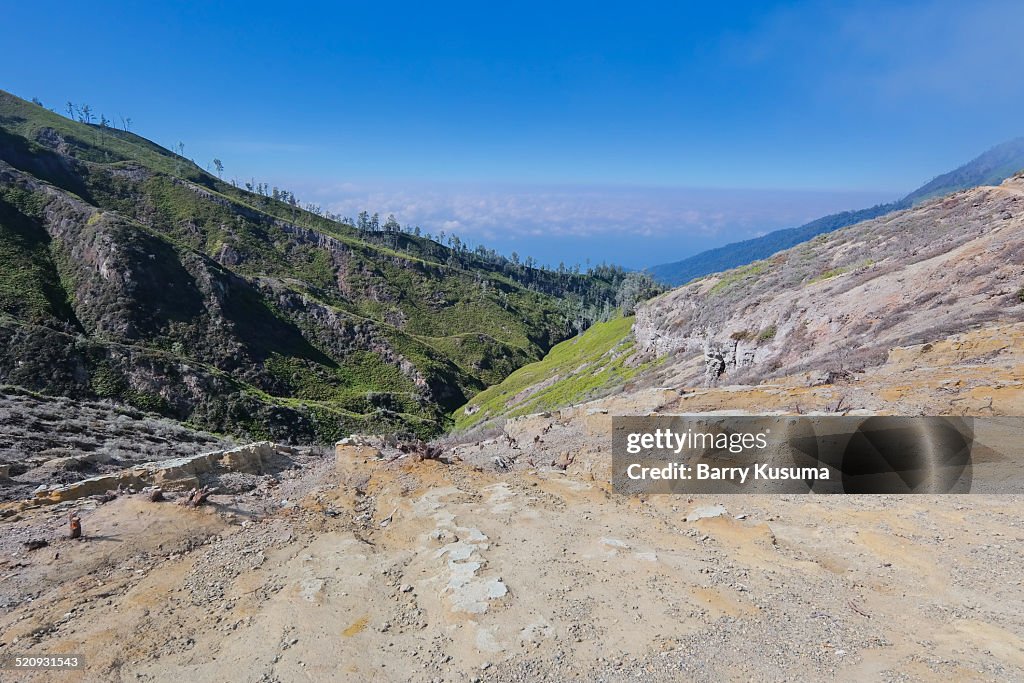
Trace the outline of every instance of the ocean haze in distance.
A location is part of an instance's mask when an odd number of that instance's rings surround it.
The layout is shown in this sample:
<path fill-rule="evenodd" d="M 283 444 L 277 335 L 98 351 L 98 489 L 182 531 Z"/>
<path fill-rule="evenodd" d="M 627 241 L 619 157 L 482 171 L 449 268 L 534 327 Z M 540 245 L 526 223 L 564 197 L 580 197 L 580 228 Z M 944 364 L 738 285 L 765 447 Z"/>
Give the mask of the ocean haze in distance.
<path fill-rule="evenodd" d="M 501 183 L 377 183 L 343 182 L 327 184 L 306 181 L 286 185 L 306 201 L 314 202 L 333 213 L 354 218 L 362 210 L 379 213 L 382 220 L 392 213 L 403 226 L 416 226 L 436 237 L 441 233 L 453 234 L 475 247 L 481 244 L 508 255 L 514 251 L 553 266 L 612 263 L 635 269 L 694 254 L 720 243 L 759 236 L 776 229 L 795 226 L 826 214 L 894 200 L 900 192 L 767 189 L 687 188 L 586 185 L 536 185 Z"/>

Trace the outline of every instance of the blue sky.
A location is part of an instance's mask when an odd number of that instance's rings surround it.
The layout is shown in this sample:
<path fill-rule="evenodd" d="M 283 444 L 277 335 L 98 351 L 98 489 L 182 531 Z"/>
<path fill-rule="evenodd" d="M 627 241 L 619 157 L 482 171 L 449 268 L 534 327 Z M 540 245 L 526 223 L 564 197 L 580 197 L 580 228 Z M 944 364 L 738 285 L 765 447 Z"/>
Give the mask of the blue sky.
<path fill-rule="evenodd" d="M 0 87 L 62 110 L 64 101 L 86 102 L 111 117 L 130 115 L 137 131 L 167 146 L 181 140 L 196 161 L 223 158 L 229 177 L 265 181 L 346 213 L 363 206 L 437 232 L 445 226 L 473 243 L 483 242 L 553 262 L 615 261 L 637 267 L 682 258 L 702 248 L 792 225 L 828 212 L 894 198 L 1004 140 L 1024 134 L 1024 52 L 1018 48 L 1024 25 L 1024 4 L 1016 2 L 798 3 L 504 3 L 269 3 L 65 3 L 44 7 L 36 3 L 6 3 L 0 36 L 7 57 L 0 73 Z"/>

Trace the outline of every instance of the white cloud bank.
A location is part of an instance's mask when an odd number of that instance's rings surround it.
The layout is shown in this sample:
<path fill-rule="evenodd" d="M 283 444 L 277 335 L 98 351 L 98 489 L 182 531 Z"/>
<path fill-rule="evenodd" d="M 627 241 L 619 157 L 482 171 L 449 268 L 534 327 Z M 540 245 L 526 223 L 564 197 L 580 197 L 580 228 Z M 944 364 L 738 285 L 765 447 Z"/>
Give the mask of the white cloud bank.
<path fill-rule="evenodd" d="M 616 262 L 633 267 L 680 259 L 702 248 L 748 238 L 784 227 L 793 227 L 823 215 L 841 210 L 861 208 L 894 198 L 882 193 L 627 187 L 421 184 L 402 187 L 341 182 L 328 186 L 295 189 L 299 195 L 343 216 L 354 216 L 363 209 L 386 216 L 392 212 L 402 225 L 418 225 L 433 235 L 443 231 L 476 244 L 517 249 L 550 262 L 583 260 Z"/>

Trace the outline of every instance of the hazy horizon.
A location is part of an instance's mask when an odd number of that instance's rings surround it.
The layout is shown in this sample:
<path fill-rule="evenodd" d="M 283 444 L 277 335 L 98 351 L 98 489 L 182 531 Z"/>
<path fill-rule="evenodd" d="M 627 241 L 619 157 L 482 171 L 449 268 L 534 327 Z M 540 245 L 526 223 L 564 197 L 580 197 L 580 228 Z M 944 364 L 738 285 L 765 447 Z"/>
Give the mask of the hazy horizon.
<path fill-rule="evenodd" d="M 529 255 L 547 265 L 612 263 L 636 270 L 688 256 L 724 243 L 753 238 L 778 229 L 798 226 L 823 215 L 895 200 L 904 193 L 709 188 L 457 183 L 424 183 L 390 184 L 346 183 L 331 185 L 306 184 L 293 183 L 300 195 L 339 215 L 353 217 L 363 208 L 379 212 L 382 219 L 392 213 L 405 225 L 416 225 L 436 237 L 442 232 L 510 254 Z"/>
<path fill-rule="evenodd" d="M 191 6 L 151 4 L 67 5 L 59 13 L 23 3 L 9 8 L 0 35 L 10 52 L 34 57 L 9 60 L 1 87 L 63 112 L 66 102 L 86 103 L 115 122 L 131 116 L 134 130 L 166 147 L 185 142 L 184 153 L 205 167 L 218 157 L 225 164 L 225 177 L 282 187 L 345 216 L 367 209 L 474 243 L 534 256 L 547 263 L 617 262 L 633 268 L 677 260 L 704 249 L 802 223 L 822 215 L 892 200 L 1023 131 L 1016 116 L 1024 104 L 1024 85 L 1012 76 L 1024 67 L 1024 55 L 1016 47 L 1024 6 L 999 0 L 969 4 L 936 1 L 835 6 L 829 3 L 768 3 L 750 7 L 679 7 L 674 4 L 634 6 L 627 13 L 597 12 L 588 4 L 374 8 L 330 4 L 281 7 L 259 2 Z M 46 25 L 48 47 L 40 51 L 36 34 L 17 27 Z"/>

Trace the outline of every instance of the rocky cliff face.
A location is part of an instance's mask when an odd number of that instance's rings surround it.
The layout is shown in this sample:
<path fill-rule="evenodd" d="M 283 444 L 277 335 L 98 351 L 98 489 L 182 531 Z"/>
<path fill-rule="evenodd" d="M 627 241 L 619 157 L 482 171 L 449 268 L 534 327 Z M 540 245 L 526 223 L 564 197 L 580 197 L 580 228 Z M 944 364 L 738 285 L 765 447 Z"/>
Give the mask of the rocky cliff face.
<path fill-rule="evenodd" d="M 678 386 L 750 383 L 809 370 L 813 381 L 825 382 L 882 363 L 891 347 L 927 342 L 996 321 L 1024 320 L 1024 176 L 1018 175 L 995 187 L 982 187 L 949 195 L 917 207 L 822 236 L 763 261 L 702 279 L 653 300 L 638 308 L 634 331 L 639 347 L 648 354 L 669 356 L 649 381 Z"/>

